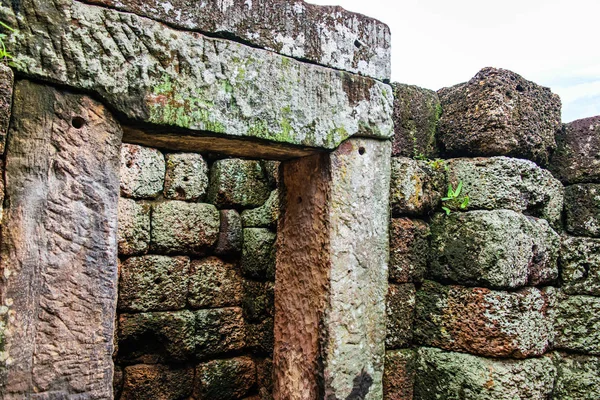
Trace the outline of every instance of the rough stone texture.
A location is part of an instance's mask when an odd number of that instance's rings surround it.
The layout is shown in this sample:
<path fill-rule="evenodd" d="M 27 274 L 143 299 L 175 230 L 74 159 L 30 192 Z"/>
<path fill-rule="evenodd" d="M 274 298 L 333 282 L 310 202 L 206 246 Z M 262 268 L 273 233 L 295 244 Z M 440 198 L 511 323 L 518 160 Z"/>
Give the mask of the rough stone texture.
<path fill-rule="evenodd" d="M 234 257 L 239 254 L 242 250 L 243 236 L 241 217 L 238 212 L 234 210 L 220 210 L 220 228 L 217 243 L 214 251 L 216 255 L 227 257 Z"/>
<path fill-rule="evenodd" d="M 250 323 L 246 324 L 246 347 L 256 353 L 264 354 L 269 356 L 273 354 L 274 342 L 274 320 L 271 316 L 258 323 Z"/>
<path fill-rule="evenodd" d="M 0 65 L 0 154 L 4 154 L 5 150 L 6 139 L 8 131 L 11 114 L 13 94 L 14 76 L 12 69 L 7 66 L 2 62 Z"/>
<path fill-rule="evenodd" d="M 562 238 L 562 244 L 559 262 L 561 269 L 561 287 L 565 293 L 572 294 L 582 294 L 587 295 L 600 296 L 600 239 L 595 239 L 580 237 L 572 237 L 566 236 Z"/>
<path fill-rule="evenodd" d="M 259 388 L 259 392 L 263 400 L 272 400 L 273 378 L 272 380 L 273 372 L 273 364 L 271 359 L 267 358 L 263 359 L 259 359 L 255 360 L 257 371 L 257 384 Z"/>
<path fill-rule="evenodd" d="M 459 286 L 445 286 L 426 280 L 416 295 L 415 328 L 414 334 L 416 342 L 449 350 L 467 352 L 484 356 L 523 358 L 543 354 L 549 347 L 553 340 L 552 313 L 556 292 L 551 288 L 541 291 L 535 288 L 525 288 L 516 292 L 494 291 L 484 288 L 467 288 Z"/>
<path fill-rule="evenodd" d="M 597 400 L 600 396 L 600 357 L 558 353 L 553 353 L 553 357 L 557 371 L 557 375 L 552 398 L 558 400 Z"/>
<path fill-rule="evenodd" d="M 557 261 L 561 238 L 551 229 L 546 220 L 527 217 L 510 210 L 496 210 L 494 211 L 476 211 L 452 213 L 452 215 L 438 214 L 431 220 L 431 258 L 429 270 L 429 276 L 439 280 L 448 280 L 465 285 L 498 288 L 515 288 L 527 285 L 537 285 L 554 280 L 558 277 Z"/>
<path fill-rule="evenodd" d="M 121 188 L 121 194 L 122 196 L 140 199 L 157 197 L 163 190 L 165 171 L 165 162 L 162 153 L 155 149 L 131 144 L 124 143 L 121 148 L 121 166 L 120 170 Z"/>
<path fill-rule="evenodd" d="M 208 202 L 214 204 L 220 208 L 229 207 L 236 207 L 251 208 L 261 206 L 268 199 L 270 192 L 269 185 L 261 165 L 259 161 L 238 159 L 223 159 L 215 162 L 211 168 L 210 179 L 210 185 L 208 191 Z"/>
<path fill-rule="evenodd" d="M 526 399 L 537 400 L 545 400 L 551 398 L 552 391 L 556 370 L 549 357 L 545 357 L 522 360 L 497 360 L 479 357 L 467 354 L 447 352 L 432 348 L 419 348 L 417 352 L 417 366 L 414 393 L 415 399 L 426 400 L 453 399 L 502 400 Z"/>
<path fill-rule="evenodd" d="M 566 230 L 570 233 L 575 235 L 584 236 L 600 237 L 600 184 L 576 184 L 565 188 L 565 220 Z"/>
<path fill-rule="evenodd" d="M 232 307 L 230 308 L 225 308 L 195 311 L 197 331 L 196 332 L 196 357 L 205 357 L 239 350 L 245 347 L 245 333 L 243 317 L 241 308 Z"/>
<path fill-rule="evenodd" d="M 194 308 L 206 308 L 236 306 L 241 304 L 243 292 L 241 275 L 235 266 L 224 262 L 216 257 L 209 257 L 204 259 L 192 261 L 189 282 L 189 294 L 188 301 L 190 306 Z"/>
<path fill-rule="evenodd" d="M 390 231 L 390 245 L 389 278 L 391 281 L 400 283 L 421 281 L 427 267 L 427 260 L 429 256 L 429 239 L 430 233 L 429 226 L 423 221 L 405 218 L 395 218 L 391 220 Z"/>
<path fill-rule="evenodd" d="M 236 358 L 221 360 L 216 360 L 201 364 L 196 367 L 196 375 L 194 381 L 194 398 L 198 400 L 228 400 L 239 399 L 246 395 L 256 383 L 256 367 L 252 359 L 248 357 L 240 357 Z"/>
<path fill-rule="evenodd" d="M 145 254 L 149 248 L 150 238 L 150 217 L 151 205 L 122 197 L 118 201 L 118 250 L 120 255 L 130 255 Z"/>
<path fill-rule="evenodd" d="M 164 186 L 164 196 L 169 199 L 194 201 L 203 199 L 208 186 L 208 167 L 206 162 L 200 154 L 194 153 L 174 153 L 166 155 L 166 172 Z"/>
<path fill-rule="evenodd" d="M 261 164 L 266 176 L 269 183 L 271 187 L 275 189 L 279 187 L 280 175 L 279 171 L 280 169 L 281 162 L 277 161 L 269 160 L 261 160 Z"/>
<path fill-rule="evenodd" d="M 385 343 L 387 351 L 388 350 L 406 347 L 411 344 L 413 336 L 413 329 L 415 302 L 415 288 L 414 284 L 406 284 L 398 285 L 390 284 L 388 288 L 388 293 L 386 298 L 387 330 L 387 334 Z"/>
<path fill-rule="evenodd" d="M 118 309 L 131 312 L 140 311 L 163 311 L 183 309 L 186 305 L 186 299 L 188 292 L 188 283 L 189 261 L 188 257 L 172 257 L 149 255 L 140 257 L 132 257 L 121 263 L 120 270 L 119 290 Z"/>
<path fill-rule="evenodd" d="M 2 224 L 2 220 L 4 212 L 3 207 L 5 195 L 4 171 L 4 163 L 0 163 L 0 177 L 2 177 L 0 180 L 0 225 Z"/>
<path fill-rule="evenodd" d="M 259 321 L 267 317 L 274 317 L 274 284 L 271 282 L 266 282 L 244 281 L 244 294 L 242 306 L 244 312 L 244 316 L 247 321 Z"/>
<path fill-rule="evenodd" d="M 392 155 L 406 157 L 424 157 L 433 158 L 437 156 L 436 137 L 437 127 L 442 111 L 437 92 L 416 86 L 397 83 L 393 83 L 394 97 L 393 119 L 394 123 L 394 134 L 392 148 Z"/>
<path fill-rule="evenodd" d="M 124 374 L 124 373 L 123 369 L 119 366 L 115 365 L 114 369 L 113 384 L 113 390 L 114 398 L 116 399 L 120 399 L 123 386 Z"/>
<path fill-rule="evenodd" d="M 557 307 L 555 326 L 556 335 L 555 342 L 555 348 L 585 353 L 593 355 L 600 355 L 600 298 L 588 296 L 565 296 L 559 299 Z"/>
<path fill-rule="evenodd" d="M 20 81 L 15 84 L 13 118 L 7 143 L 5 176 L 6 182 L 5 212 L 0 250 L 1 256 L 0 308 L 6 317 L 0 373 L 3 400 L 50 396 L 63 397 L 111 398 L 112 394 L 113 366 L 111 357 L 113 350 L 113 335 L 117 294 L 117 224 L 119 181 L 119 152 L 122 132 L 118 124 L 102 105 L 86 96 L 66 94 L 51 88 L 26 81 Z"/>
<path fill-rule="evenodd" d="M 19 71 L 28 75 L 96 93 L 107 103 L 130 119 L 215 133 L 222 137 L 262 139 L 278 143 L 332 149 L 349 137 L 355 135 L 388 138 L 393 134 L 392 112 L 393 96 L 390 86 L 375 80 L 306 63 L 231 41 L 207 37 L 197 32 L 179 31 L 164 24 L 136 15 L 89 5 L 73 0 L 53 0 L 45 3 L 43 19 L 36 14 L 39 7 L 36 0 L 23 0 L 0 9 L 0 20 L 11 26 L 27 26 L 8 41 L 8 47 L 22 65 Z M 193 5 L 195 15 L 201 15 Z"/>
<path fill-rule="evenodd" d="M 444 88 L 438 91 L 443 113 L 439 123 L 439 138 L 447 154 L 453 156 L 508 156 L 529 159 L 541 165 L 547 164 L 550 154 L 556 147 L 555 134 L 561 127 L 561 99 L 549 89 L 526 80 L 518 74 L 507 70 L 488 67 L 481 70 L 470 81 L 448 88 Z"/>
<path fill-rule="evenodd" d="M 447 161 L 448 170 L 447 175 L 449 184 L 455 189 L 459 182 L 463 182 L 462 194 L 469 196 L 468 210 L 477 209 L 508 209 L 521 212 L 548 220 L 552 226 L 560 227 L 563 204 L 563 186 L 550 172 L 542 169 L 531 161 L 504 157 L 494 157 L 490 158 L 456 159 Z"/>
<path fill-rule="evenodd" d="M 401 158 L 392 158 L 391 171 L 391 178 L 390 201 L 394 215 L 421 215 L 429 213 L 439 205 L 441 199 L 445 194 L 445 180 L 442 163 L 432 163 L 400 157 Z"/>
<path fill-rule="evenodd" d="M 119 351 L 117 357 L 120 362 L 129 363 L 144 363 L 153 364 L 159 362 L 184 362 L 190 359 L 194 353 L 196 342 L 195 314 L 187 309 L 182 311 L 127 314 L 121 314 L 119 317 L 117 334 Z"/>
<path fill-rule="evenodd" d="M 551 160 L 550 169 L 555 176 L 566 184 L 583 183 L 600 183 L 600 116 L 577 120 L 567 124 L 563 125 L 563 129 L 558 132 L 556 138 L 557 144 L 557 148 L 553 155 Z"/>
<path fill-rule="evenodd" d="M 275 276 L 276 253 L 274 245 L 277 235 L 273 232 L 264 228 L 243 228 L 243 246 L 240 264 L 242 272 L 247 276 L 252 278 L 274 280 Z"/>
<path fill-rule="evenodd" d="M 385 357 L 385 370 L 383 380 L 383 398 L 387 400 L 412 400 L 415 376 L 416 358 L 416 354 L 414 350 L 410 349 L 387 351 Z"/>
<path fill-rule="evenodd" d="M 192 393 L 193 388 L 194 368 L 172 368 L 162 365 L 141 365 L 124 367 L 125 376 L 122 396 L 119 400 L 167 400 L 188 398 Z"/>
<path fill-rule="evenodd" d="M 151 249 L 158 252 L 171 253 L 179 253 L 202 254 L 215 244 L 218 238 L 220 225 L 218 210 L 212 204 L 192 203 L 173 200 L 153 205 L 152 220 Z"/>
<path fill-rule="evenodd" d="M 279 215 L 279 191 L 277 190 L 272 191 L 265 203 L 261 206 L 257 208 L 249 210 L 244 210 L 241 215 L 243 227 L 260 227 L 275 228 Z"/>

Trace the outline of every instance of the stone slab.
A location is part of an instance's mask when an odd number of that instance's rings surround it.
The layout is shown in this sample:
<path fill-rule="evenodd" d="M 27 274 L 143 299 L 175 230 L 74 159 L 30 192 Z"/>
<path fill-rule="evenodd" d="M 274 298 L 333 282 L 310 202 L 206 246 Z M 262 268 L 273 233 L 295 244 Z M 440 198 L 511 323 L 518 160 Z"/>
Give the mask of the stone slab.
<path fill-rule="evenodd" d="M 583 236 L 600 237 L 600 184 L 577 184 L 565 187 L 565 204 L 564 208 L 565 214 L 565 224 L 567 232 L 579 236 Z"/>
<path fill-rule="evenodd" d="M 561 287 L 566 294 L 579 294 L 596 296 L 600 296 L 600 239 L 596 239 L 581 237 L 564 236 L 562 239 L 561 252 L 559 259 L 559 263 L 561 268 Z"/>
<path fill-rule="evenodd" d="M 129 199 L 121 196 L 118 201 L 118 244 L 119 254 L 127 256 L 144 254 L 148 251 L 150 240 L 151 218 L 150 219 L 151 209 L 150 204 Z"/>
<path fill-rule="evenodd" d="M 233 158 L 216 160 L 211 167 L 210 178 L 210 183 L 206 200 L 220 208 L 234 207 L 251 208 L 262 206 L 268 198 L 270 193 L 269 185 L 260 162 L 256 160 L 249 160 Z"/>
<path fill-rule="evenodd" d="M 188 304 L 194 308 L 211 308 L 220 307 L 237 306 L 241 304 L 243 295 L 243 281 L 239 270 L 232 264 L 224 262 L 218 258 L 212 256 L 198 260 L 191 261 L 190 270 Z"/>
<path fill-rule="evenodd" d="M 137 199 L 152 199 L 158 197 L 163 190 L 165 175 L 165 162 L 163 154 L 156 149 L 132 144 L 124 143 L 121 148 L 121 166 L 120 170 L 121 188 L 121 196 Z"/>
<path fill-rule="evenodd" d="M 556 310 L 555 333 L 555 348 L 594 355 L 600 355 L 600 298 L 596 297 L 579 295 L 575 296 L 565 296 L 559 299 Z"/>
<path fill-rule="evenodd" d="M 193 153 L 170 153 L 165 156 L 166 164 L 166 170 L 164 188 L 164 196 L 169 199 L 191 201 L 203 200 L 208 186 L 208 166 L 201 154 Z"/>

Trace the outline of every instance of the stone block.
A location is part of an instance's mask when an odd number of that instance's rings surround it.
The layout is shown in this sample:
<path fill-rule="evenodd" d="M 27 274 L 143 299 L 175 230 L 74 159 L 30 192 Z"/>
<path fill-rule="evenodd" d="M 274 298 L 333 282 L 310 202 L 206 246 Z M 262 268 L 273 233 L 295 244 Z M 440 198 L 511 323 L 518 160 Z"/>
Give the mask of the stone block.
<path fill-rule="evenodd" d="M 234 306 L 240 305 L 243 297 L 243 281 L 239 270 L 232 264 L 226 263 L 216 257 L 210 257 L 199 260 L 191 261 L 190 270 L 188 304 L 194 308 L 210 308 Z"/>
<path fill-rule="evenodd" d="M 423 157 L 434 158 L 438 153 L 436 146 L 436 135 L 438 122 L 443 110 L 436 92 L 416 86 L 397 83 L 391 83 L 394 91 L 394 106 L 393 110 L 394 134 L 392 145 L 392 157 Z"/>
<path fill-rule="evenodd" d="M 453 399 L 502 400 L 526 399 L 537 400 L 545 400 L 551 398 L 556 370 L 550 358 L 544 357 L 519 360 L 483 358 L 468 354 L 448 352 L 433 348 L 418 348 L 417 353 L 417 363 L 414 393 L 415 399 L 426 400 Z"/>
<path fill-rule="evenodd" d="M 580 119 L 563 125 L 563 129 L 558 132 L 556 138 L 557 144 L 557 148 L 551 159 L 550 169 L 555 176 L 565 184 L 586 183 L 600 183 L 600 116 L 590 117 L 591 118 Z"/>
<path fill-rule="evenodd" d="M 555 134 L 561 127 L 561 99 L 549 89 L 526 80 L 518 74 L 507 70 L 488 67 L 481 70 L 469 81 L 452 87 L 440 89 L 438 93 L 443 111 L 438 130 L 439 138 L 447 154 L 451 156 L 508 156 L 529 159 L 541 165 L 547 164 L 550 155 L 556 146 Z"/>
<path fill-rule="evenodd" d="M 120 196 L 118 204 L 118 246 L 119 254 L 128 256 L 132 255 L 145 254 L 148 249 L 150 241 L 150 217 L 151 205 L 137 201 Z"/>
<path fill-rule="evenodd" d="M 256 353 L 272 356 L 274 347 L 274 319 L 271 316 L 257 323 L 246 323 L 246 344 L 249 349 Z"/>
<path fill-rule="evenodd" d="M 535 288 L 525 288 L 515 292 L 495 291 L 484 288 L 468 288 L 460 286 L 445 286 L 426 280 L 422 287 L 416 294 L 416 304 L 414 337 L 416 342 L 424 345 L 485 356 L 521 358 L 541 355 L 550 347 L 553 338 L 552 309 L 555 298 L 555 291 L 550 288 L 542 290 Z"/>
<path fill-rule="evenodd" d="M 412 400 L 415 377 L 416 359 L 416 352 L 412 349 L 406 349 L 402 350 L 386 351 L 385 360 L 385 367 L 383 379 L 383 398 L 387 400 Z"/>
<path fill-rule="evenodd" d="M 445 180 L 443 164 L 440 162 L 431 162 L 415 160 L 401 157 L 402 158 L 392 158 L 390 200 L 392 211 L 394 215 L 424 215 L 430 212 L 438 206 L 442 197 L 445 195 Z"/>
<path fill-rule="evenodd" d="M 208 186 L 208 166 L 202 155 L 195 153 L 172 153 L 166 155 L 166 172 L 164 186 L 164 195 L 167 199 L 192 201 L 203 200 Z"/>
<path fill-rule="evenodd" d="M 558 304 L 556 308 L 555 335 L 555 348 L 584 353 L 592 355 L 600 355 L 600 297 L 582 296 L 577 296 L 566 296 L 559 298 Z"/>
<path fill-rule="evenodd" d="M 220 210 L 220 226 L 218 238 L 216 246 L 214 250 L 215 254 L 227 258 L 232 258 L 237 256 L 242 250 L 243 237 L 242 236 L 242 223 L 240 214 L 234 210 Z"/>
<path fill-rule="evenodd" d="M 231 207 L 252 208 L 263 205 L 268 198 L 271 191 L 260 162 L 254 160 L 232 159 L 224 159 L 215 161 L 211 168 L 210 175 L 210 182 L 207 201 L 221 208 Z"/>
<path fill-rule="evenodd" d="M 504 157 L 492 157 L 490 158 L 464 158 L 454 159 L 446 161 L 448 182 L 454 189 L 462 181 L 462 194 L 469 196 L 468 210 L 481 209 L 489 210 L 500 209 L 509 209 L 548 220 L 553 227 L 560 227 L 563 204 L 563 186 L 550 172 L 539 167 L 534 163 L 527 160 Z"/>
<path fill-rule="evenodd" d="M 119 400 L 164 400 L 188 398 L 192 394 L 193 388 L 194 372 L 194 368 L 175 368 L 164 365 L 147 365 L 142 364 L 125 367 L 123 393 Z"/>
<path fill-rule="evenodd" d="M 245 321 L 260 321 L 267 317 L 274 317 L 274 282 L 259 282 L 246 280 L 243 285 L 244 287 L 244 293 L 242 305 Z"/>
<path fill-rule="evenodd" d="M 185 257 L 172 257 L 152 255 L 137 257 L 131 257 L 121 263 L 120 271 L 118 309 L 130 312 L 143 311 L 163 311 L 176 310 L 185 308 L 188 289 L 189 258 Z"/>
<path fill-rule="evenodd" d="M 243 228 L 243 244 L 242 255 L 240 263 L 242 271 L 246 276 L 256 279 L 261 279 L 274 280 L 275 274 L 275 246 L 276 234 L 265 228 Z"/>
<path fill-rule="evenodd" d="M 14 75 L 12 69 L 3 63 L 0 66 L 0 155 L 4 154 L 6 141 L 12 109 L 13 88 L 14 82 Z"/>
<path fill-rule="evenodd" d="M 596 400 L 600 398 L 600 357 L 582 355 L 559 353 L 553 353 L 553 357 L 557 371 L 557 375 L 554 387 L 553 398 L 557 400 Z"/>
<path fill-rule="evenodd" d="M 233 307 L 229 308 L 225 308 L 202 310 L 195 311 L 196 323 L 196 356 L 200 358 L 237 351 L 241 350 L 245 345 L 245 328 L 241 308 Z"/>
<path fill-rule="evenodd" d="M 564 202 L 566 230 L 573 235 L 584 236 L 600 237 L 600 184 L 577 184 L 565 187 L 565 198 Z"/>
<path fill-rule="evenodd" d="M 121 165 L 120 169 L 121 191 L 121 196 L 138 199 L 147 199 L 156 198 L 163 191 L 165 172 L 165 162 L 163 154 L 155 149 L 132 144 L 123 143 L 121 149 Z"/>
<path fill-rule="evenodd" d="M 219 212 L 212 204 L 193 203 L 171 200 L 154 205 L 152 215 L 151 249 L 156 252 L 165 253 L 203 254 L 217 242 L 220 225 Z"/>
<path fill-rule="evenodd" d="M 578 294 L 600 296 L 600 239 L 594 239 L 582 237 L 563 236 L 562 240 L 561 253 L 560 252 L 559 262 L 561 269 L 561 287 L 565 293 L 572 294 Z"/>
<path fill-rule="evenodd" d="M 193 357 L 196 344 L 196 319 L 194 313 L 186 310 L 181 311 L 126 314 L 121 314 L 118 319 L 118 325 L 117 337 L 119 348 L 117 356 L 118 361 L 128 363 L 144 363 L 153 364 L 159 362 L 185 362 Z"/>
<path fill-rule="evenodd" d="M 270 398 L 272 399 L 273 385 L 273 364 L 272 359 L 268 358 L 260 359 L 259 357 L 255 362 L 257 370 L 257 385 L 259 389 L 260 398 L 267 400 Z"/>
<path fill-rule="evenodd" d="M 279 173 L 280 169 L 281 162 L 272 160 L 261 160 L 261 164 L 264 171 L 267 179 L 271 188 L 275 189 L 279 187 L 280 177 Z"/>
<path fill-rule="evenodd" d="M 413 336 L 413 328 L 415 305 L 415 285 L 410 283 L 400 285 L 390 284 L 388 288 L 388 293 L 386 299 L 387 325 L 387 334 L 385 344 L 387 350 L 395 349 L 410 346 Z"/>
<path fill-rule="evenodd" d="M 248 357 L 239 357 L 235 358 L 210 361 L 196 366 L 196 375 L 194 381 L 194 398 L 198 400 L 231 400 L 240 399 L 247 395 L 256 383 L 256 367 L 254 361 Z"/>
<path fill-rule="evenodd" d="M 428 224 L 422 221 L 406 218 L 392 218 L 390 228 L 390 247 L 389 278 L 391 281 L 400 283 L 421 281 L 426 270 L 429 253 L 429 240 L 430 232 Z"/>
<path fill-rule="evenodd" d="M 241 215 L 243 227 L 257 227 L 276 228 L 280 210 L 279 203 L 279 191 L 277 190 L 272 191 L 269 197 L 263 205 L 257 208 L 243 211 Z"/>
<path fill-rule="evenodd" d="M 455 212 L 450 215 L 436 214 L 430 223 L 431 233 L 431 258 L 429 270 L 429 276 L 438 280 L 448 280 L 468 286 L 481 286 L 495 288 L 515 288 L 527 285 L 538 285 L 555 280 L 558 276 L 557 261 L 561 238 L 552 229 L 546 220 L 529 217 L 510 210 Z"/>

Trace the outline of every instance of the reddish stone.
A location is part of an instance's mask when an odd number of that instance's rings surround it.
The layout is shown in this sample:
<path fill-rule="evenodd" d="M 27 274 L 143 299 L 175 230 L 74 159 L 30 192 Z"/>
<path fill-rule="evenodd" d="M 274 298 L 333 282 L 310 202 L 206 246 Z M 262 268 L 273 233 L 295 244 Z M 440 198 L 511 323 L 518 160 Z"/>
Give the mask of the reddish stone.
<path fill-rule="evenodd" d="M 136 365 L 126 367 L 125 366 L 123 391 L 120 400 L 170 400 L 186 398 L 191 395 L 193 388 L 194 368 L 173 368 L 163 365 Z"/>
<path fill-rule="evenodd" d="M 389 280 L 400 283 L 421 281 L 426 269 L 429 249 L 429 237 L 430 233 L 428 225 L 422 221 L 405 218 L 397 218 L 391 220 L 390 231 L 390 247 Z"/>
<path fill-rule="evenodd" d="M 404 349 L 406 350 L 387 351 L 385 358 L 385 368 L 383 380 L 384 400 L 413 400 L 413 389 L 415 378 L 416 356 L 414 351 L 410 349 Z"/>

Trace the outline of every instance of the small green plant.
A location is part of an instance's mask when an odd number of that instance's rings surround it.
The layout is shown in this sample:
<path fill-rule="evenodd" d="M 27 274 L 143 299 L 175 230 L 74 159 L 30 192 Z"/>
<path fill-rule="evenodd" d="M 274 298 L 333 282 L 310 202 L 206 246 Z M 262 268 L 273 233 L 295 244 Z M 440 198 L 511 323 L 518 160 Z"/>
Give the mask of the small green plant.
<path fill-rule="evenodd" d="M 0 62 L 1 62 L 12 67 L 18 67 L 18 63 L 14 61 L 13 55 L 8 52 L 6 48 L 5 42 L 8 38 L 8 34 L 4 33 L 0 33 Z M 0 28 L 7 30 L 12 34 L 16 32 L 15 30 L 4 22 L 0 21 Z"/>
<path fill-rule="evenodd" d="M 423 153 L 419 153 L 414 155 L 413 159 L 423 161 L 427 161 L 428 159 Z"/>
<path fill-rule="evenodd" d="M 448 166 L 443 159 L 437 159 L 433 160 L 429 160 L 428 162 L 428 165 L 435 170 L 438 170 L 442 168 L 443 167 L 446 171 L 448 170 Z"/>
<path fill-rule="evenodd" d="M 468 195 L 461 196 L 463 182 L 460 180 L 456 188 L 453 188 L 451 183 L 448 186 L 448 192 L 446 197 L 442 198 L 443 205 L 442 208 L 446 213 L 446 215 L 450 215 L 452 210 L 461 209 L 465 209 L 469 204 L 470 199 Z"/>

